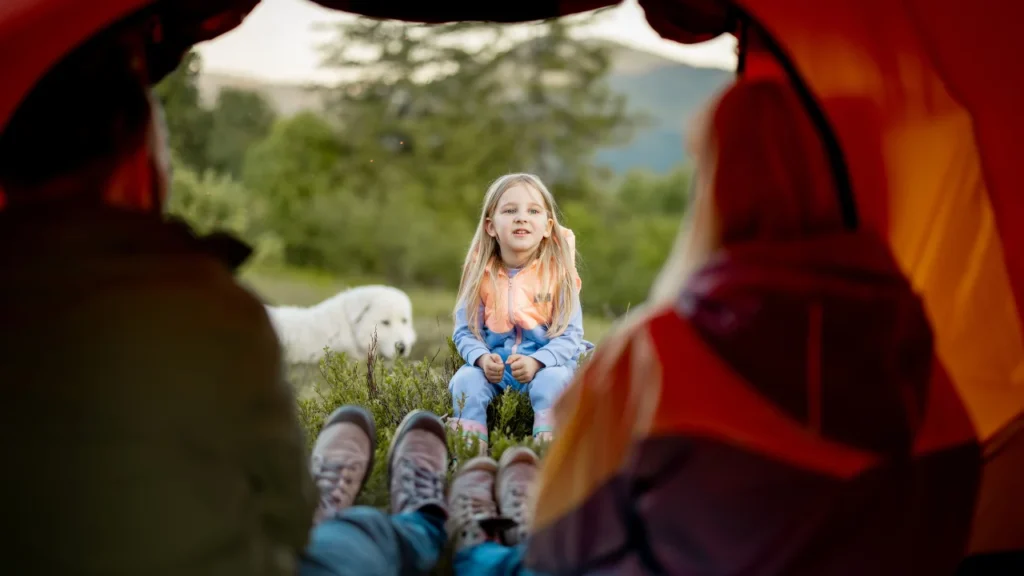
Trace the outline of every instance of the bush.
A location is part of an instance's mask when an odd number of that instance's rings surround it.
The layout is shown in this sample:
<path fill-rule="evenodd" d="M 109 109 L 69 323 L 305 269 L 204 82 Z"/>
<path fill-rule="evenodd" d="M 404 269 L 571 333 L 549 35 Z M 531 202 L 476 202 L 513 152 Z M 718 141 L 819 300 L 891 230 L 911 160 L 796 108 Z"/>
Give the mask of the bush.
<path fill-rule="evenodd" d="M 283 259 L 283 243 L 274 233 L 259 229 L 256 224 L 265 218 L 265 207 L 252 199 L 249 191 L 242 185 L 228 176 L 209 171 L 199 173 L 187 167 L 175 158 L 172 158 L 173 176 L 166 209 L 168 214 L 184 219 L 198 234 L 208 234 L 215 231 L 230 233 L 250 243 L 255 251 L 249 261 L 249 265 L 264 265 L 280 263 Z"/>
<path fill-rule="evenodd" d="M 299 400 L 299 414 L 311 449 L 326 417 L 341 405 L 359 405 L 370 411 L 376 422 L 377 444 L 373 470 L 356 503 L 387 509 L 389 502 L 387 475 L 387 453 L 397 427 L 406 414 L 416 409 L 428 410 L 446 419 L 452 416 L 452 396 L 447 387 L 452 376 L 464 363 L 449 337 L 449 350 L 443 362 L 408 362 L 398 359 L 389 367 L 376 359 L 373 351 L 364 359 L 353 359 L 343 354 L 327 353 L 319 365 L 321 380 L 311 397 Z M 497 398 L 488 409 L 488 419 L 491 456 L 498 460 L 505 449 L 518 445 L 529 446 L 542 456 L 547 446 L 534 440 L 532 436 L 533 411 L 527 394 L 507 391 Z M 472 445 L 459 440 L 459 433 L 452 431 L 447 438 L 452 459 L 449 480 L 459 462 L 464 462 L 476 455 Z"/>

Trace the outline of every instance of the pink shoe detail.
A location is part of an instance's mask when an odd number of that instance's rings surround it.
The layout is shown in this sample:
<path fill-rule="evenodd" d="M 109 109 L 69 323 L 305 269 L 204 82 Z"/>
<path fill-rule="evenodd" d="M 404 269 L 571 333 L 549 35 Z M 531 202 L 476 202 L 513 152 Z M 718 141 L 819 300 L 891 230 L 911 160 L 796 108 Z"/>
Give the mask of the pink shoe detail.
<path fill-rule="evenodd" d="M 542 410 L 536 410 L 534 419 L 533 434 L 537 436 L 542 433 L 552 433 L 554 430 L 554 417 L 551 409 L 546 409 Z"/>

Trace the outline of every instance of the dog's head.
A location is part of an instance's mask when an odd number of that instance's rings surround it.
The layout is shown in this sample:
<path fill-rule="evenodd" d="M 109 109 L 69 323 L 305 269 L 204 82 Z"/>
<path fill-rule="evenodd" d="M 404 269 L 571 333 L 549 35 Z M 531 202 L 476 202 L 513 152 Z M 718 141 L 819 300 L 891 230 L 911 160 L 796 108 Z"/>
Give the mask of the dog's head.
<path fill-rule="evenodd" d="M 417 337 L 413 326 L 412 305 L 410 299 L 402 290 L 387 286 L 363 286 L 350 290 L 345 299 L 345 308 L 356 344 L 362 352 L 368 351 L 375 334 L 378 353 L 386 359 L 409 356 Z"/>

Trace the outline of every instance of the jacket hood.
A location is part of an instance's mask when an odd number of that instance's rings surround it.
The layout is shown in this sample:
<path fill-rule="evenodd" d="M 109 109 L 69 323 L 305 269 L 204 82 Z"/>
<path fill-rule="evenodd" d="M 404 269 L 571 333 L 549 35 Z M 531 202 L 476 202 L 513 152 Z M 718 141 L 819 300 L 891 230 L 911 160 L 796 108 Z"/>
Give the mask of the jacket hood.
<path fill-rule="evenodd" d="M 751 243 L 727 248 L 694 274 L 684 289 L 678 306 L 709 346 L 741 376 L 786 414 L 804 424 L 814 432 L 852 446 L 881 453 L 909 452 L 923 409 L 934 360 L 932 332 L 922 304 L 882 240 L 868 233 L 843 233 L 790 242 Z"/>

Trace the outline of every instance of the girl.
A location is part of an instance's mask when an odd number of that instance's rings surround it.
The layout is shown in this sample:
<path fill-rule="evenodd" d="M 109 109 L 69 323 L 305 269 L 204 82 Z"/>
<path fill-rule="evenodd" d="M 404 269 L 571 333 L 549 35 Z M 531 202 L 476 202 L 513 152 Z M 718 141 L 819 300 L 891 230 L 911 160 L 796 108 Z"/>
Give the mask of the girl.
<path fill-rule="evenodd" d="M 533 432 L 536 438 L 549 441 L 552 435 L 551 406 L 572 378 L 580 354 L 591 346 L 583 340 L 582 314 L 579 299 L 581 284 L 575 265 L 574 233 L 559 224 L 552 195 L 538 177 L 530 174 L 509 174 L 498 179 L 488 188 L 483 204 L 481 218 L 466 259 L 455 311 L 454 341 L 466 364 L 456 372 L 449 385 L 454 405 L 452 426 L 480 439 L 485 449 L 487 440 L 486 407 L 502 389 L 528 390 L 535 416 Z"/>

